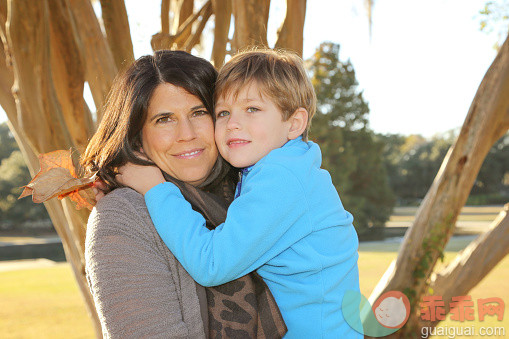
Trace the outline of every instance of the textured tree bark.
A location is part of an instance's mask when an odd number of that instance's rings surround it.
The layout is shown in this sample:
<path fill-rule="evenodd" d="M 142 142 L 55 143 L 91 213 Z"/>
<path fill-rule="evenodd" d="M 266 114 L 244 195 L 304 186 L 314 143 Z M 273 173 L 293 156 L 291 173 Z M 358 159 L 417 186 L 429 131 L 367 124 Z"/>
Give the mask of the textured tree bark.
<path fill-rule="evenodd" d="M 65 0 L 53 0 L 48 2 L 50 15 L 51 41 L 50 54 L 51 52 L 51 63 L 52 77 L 57 97 L 62 109 L 64 120 L 69 131 L 74 145 L 80 153 L 84 150 L 91 136 L 95 129 L 90 113 L 85 109 L 86 104 L 83 98 L 84 80 L 84 63 L 76 42 L 76 35 L 70 10 Z"/>
<path fill-rule="evenodd" d="M 32 175 L 38 168 L 37 154 L 74 146 L 71 136 L 64 121 L 62 110 L 55 92 L 52 76 L 52 66 L 50 50 L 50 38 L 49 9 L 47 1 L 11 0 L 8 5 L 6 28 L 2 33 L 9 62 L 0 64 L 1 73 L 7 75 L 6 79 L 2 79 L 2 87 L 5 88 L 9 80 L 14 80 L 13 93 L 16 113 L 12 112 L 14 107 L 6 95 L 1 94 L 2 105 L 9 117 L 11 129 L 24 155 Z M 62 241 L 67 259 L 70 263 L 96 330 L 96 334 L 100 337 L 101 331 L 84 273 L 84 241 L 85 227 L 88 211 L 76 212 L 74 207 L 67 201 L 53 200 L 45 204 L 54 226 Z M 65 37 L 64 33 L 55 34 L 55 38 Z M 12 76 L 9 76 L 8 64 L 12 69 Z M 57 47 L 62 42 L 56 42 Z M 62 48 L 59 53 L 66 50 Z"/>
<path fill-rule="evenodd" d="M 183 49 L 185 43 L 190 37 L 192 33 L 192 25 L 188 25 L 185 29 L 182 30 L 180 29 L 186 21 L 193 15 L 194 5 L 194 0 L 177 0 L 171 4 L 174 5 L 173 12 L 175 15 L 173 22 L 173 26 L 172 31 L 176 32 L 180 31 L 175 41 L 176 45 L 177 43 L 176 49 Z"/>
<path fill-rule="evenodd" d="M 506 204 L 503 209 L 492 223 L 487 231 L 481 235 L 461 252 L 456 257 L 453 262 L 439 272 L 431 276 L 430 289 L 434 290 L 432 294 L 441 296 L 445 303 L 445 312 L 450 313 L 449 303 L 453 296 L 464 296 L 484 278 L 509 252 L 509 204 Z M 435 327 L 439 321 L 434 322 L 420 322 L 419 327 Z"/>
<path fill-rule="evenodd" d="M 102 16 L 106 33 L 107 40 L 115 61 L 116 68 L 120 70 L 131 65 L 134 61 L 134 54 L 127 13 L 124 0 L 101 0 Z"/>
<path fill-rule="evenodd" d="M 207 12 L 210 5 L 211 0 L 208 0 L 199 11 L 194 14 L 189 16 L 182 22 L 178 18 L 174 18 L 174 28 L 171 30 L 176 33 L 166 33 L 162 31 L 153 35 L 151 41 L 151 46 L 154 51 L 162 49 L 185 49 L 185 43 L 190 44 L 197 39 L 199 40 L 203 27 L 198 31 L 200 31 L 197 37 L 195 39 L 196 32 L 188 36 L 184 33 L 191 29 L 196 20 L 206 14 L 210 16 Z M 186 4 L 180 1 L 176 3 L 171 2 L 174 13 L 179 12 L 180 14 L 180 6 Z M 161 8 L 161 15 L 166 15 L 166 5 L 163 1 Z M 177 21 L 179 25 L 175 24 Z M 162 23 L 162 25 L 166 23 Z"/>
<path fill-rule="evenodd" d="M 227 50 L 228 37 L 230 28 L 231 17 L 232 13 L 232 0 L 213 0 L 212 3 L 213 11 L 215 16 L 214 39 L 211 60 L 213 64 L 216 68 L 220 68 L 223 64 L 226 56 Z"/>
<path fill-rule="evenodd" d="M 453 232 L 458 215 L 467 198 L 484 159 L 490 148 L 509 128 L 509 57 L 509 37 L 507 38 L 481 83 L 472 103 L 458 138 L 449 151 L 431 187 L 418 210 L 414 223 L 407 232 L 395 263 L 387 270 L 370 297 L 371 302 L 387 291 L 396 290 L 402 291 L 408 295 L 411 302 L 412 310 L 416 311 L 421 297 L 426 293 L 428 280 L 432 273 L 438 258 L 442 255 L 445 246 Z M 398 336 L 413 333 L 419 325 L 417 314 L 415 311 L 403 329 L 394 334 Z M 495 255 L 492 260 L 499 258 Z"/>
<path fill-rule="evenodd" d="M 162 0 L 161 5 L 161 33 L 165 34 L 169 34 L 170 32 L 170 28 L 169 17 L 171 1 L 169 0 Z"/>
<path fill-rule="evenodd" d="M 233 1 L 232 9 L 235 23 L 235 30 L 232 47 L 232 54 L 249 46 L 260 46 L 267 47 L 267 29 L 270 4 L 270 0 L 247 0 L 243 1 Z"/>
<path fill-rule="evenodd" d="M 211 1 L 208 1 L 203 8 L 202 13 L 200 17 L 200 21 L 198 26 L 193 34 L 189 36 L 187 40 L 182 47 L 182 49 L 190 53 L 195 46 L 200 43 L 201 36 L 207 22 L 212 14 L 212 6 Z"/>
<path fill-rule="evenodd" d="M 100 121 L 102 117 L 102 108 L 113 81 L 117 73 L 117 68 L 111 51 L 102 32 L 92 6 L 90 0 L 68 0 L 80 41 L 76 41 L 85 64 L 85 77 L 90 87 L 97 111 L 97 121 Z"/>
<path fill-rule="evenodd" d="M 278 38 L 275 45 L 276 48 L 282 48 L 292 50 L 299 54 L 302 58 L 303 48 L 303 32 L 306 10 L 306 0 L 287 0 L 287 8 L 285 20 L 278 31 Z"/>

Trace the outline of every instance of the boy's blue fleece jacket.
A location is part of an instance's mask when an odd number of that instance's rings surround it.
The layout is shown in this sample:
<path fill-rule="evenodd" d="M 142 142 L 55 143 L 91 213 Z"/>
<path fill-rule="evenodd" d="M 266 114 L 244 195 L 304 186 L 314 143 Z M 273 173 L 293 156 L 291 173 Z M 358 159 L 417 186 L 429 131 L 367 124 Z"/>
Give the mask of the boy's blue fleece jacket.
<path fill-rule="evenodd" d="M 317 144 L 299 138 L 288 142 L 282 147 L 272 151 L 243 174 L 240 196 L 230 204 L 225 222 L 212 231 L 205 228 L 205 220 L 201 214 L 194 211 L 176 186 L 171 183 L 164 183 L 156 186 L 146 193 L 145 200 L 152 219 L 160 236 L 182 265 L 199 284 L 206 286 L 216 286 L 236 279 L 252 271 L 256 270 L 266 282 L 274 296 L 289 330 L 285 338 L 354 338 L 362 337 L 345 322 L 341 309 L 342 296 L 346 290 L 359 290 L 357 259 L 358 237 L 352 224 L 353 216 L 344 209 L 327 171 L 321 169 L 321 153 Z"/>

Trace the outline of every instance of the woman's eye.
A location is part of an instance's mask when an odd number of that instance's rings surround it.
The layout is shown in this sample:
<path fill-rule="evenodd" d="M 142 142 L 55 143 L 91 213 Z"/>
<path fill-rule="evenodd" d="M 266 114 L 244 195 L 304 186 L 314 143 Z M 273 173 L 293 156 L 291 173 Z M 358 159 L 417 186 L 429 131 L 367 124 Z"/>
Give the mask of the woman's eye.
<path fill-rule="evenodd" d="M 246 111 L 249 113 L 253 113 L 258 111 L 261 110 L 255 107 L 248 107 Z"/>
<path fill-rule="evenodd" d="M 167 116 L 159 118 L 156 121 L 156 123 L 165 123 L 169 121 L 171 119 Z"/>
<path fill-rule="evenodd" d="M 230 112 L 226 111 L 221 111 L 217 113 L 217 117 L 224 117 L 230 115 Z"/>
<path fill-rule="evenodd" d="M 194 111 L 192 115 L 194 117 L 202 116 L 207 115 L 208 115 L 208 112 L 204 110 L 200 110 L 198 111 Z"/>
<path fill-rule="evenodd" d="M 169 122 L 174 121 L 174 117 L 173 117 L 169 115 L 165 115 L 167 116 L 162 116 L 155 120 L 155 123 L 158 124 L 164 124 Z"/>

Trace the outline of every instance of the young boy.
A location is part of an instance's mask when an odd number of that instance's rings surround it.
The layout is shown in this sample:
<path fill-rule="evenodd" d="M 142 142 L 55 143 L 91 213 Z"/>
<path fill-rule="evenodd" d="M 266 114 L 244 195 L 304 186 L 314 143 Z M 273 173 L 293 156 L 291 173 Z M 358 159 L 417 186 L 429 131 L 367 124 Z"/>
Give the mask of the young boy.
<path fill-rule="evenodd" d="M 162 239 L 184 267 L 199 284 L 206 286 L 220 285 L 256 270 L 268 285 L 276 300 L 288 328 L 287 338 L 348 338 L 361 337 L 344 320 L 341 304 L 345 290 L 359 290 L 357 260 L 358 239 L 352 223 L 353 216 L 344 209 L 327 171 L 321 169 L 321 153 L 317 144 L 306 141 L 311 118 L 315 112 L 316 98 L 310 81 L 307 77 L 301 59 L 291 54 L 269 50 L 247 52 L 236 55 L 221 69 L 216 87 L 216 117 L 215 134 L 217 147 L 224 159 L 234 166 L 242 169 L 242 177 L 237 187 L 236 198 L 229 207 L 226 222 L 211 231 L 204 227 L 205 219 L 191 207 L 173 183 L 148 184 L 141 188 L 128 181 L 124 183 L 145 194 L 145 200 L 152 219 Z"/>

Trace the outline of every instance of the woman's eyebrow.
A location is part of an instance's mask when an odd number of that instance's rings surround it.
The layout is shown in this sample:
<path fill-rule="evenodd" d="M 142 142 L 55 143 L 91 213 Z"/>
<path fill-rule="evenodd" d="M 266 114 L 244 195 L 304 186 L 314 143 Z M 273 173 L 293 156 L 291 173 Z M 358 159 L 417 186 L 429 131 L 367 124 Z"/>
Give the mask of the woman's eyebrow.
<path fill-rule="evenodd" d="M 199 106 L 195 106 L 190 109 L 190 111 L 194 111 L 199 109 L 203 109 L 207 108 L 203 105 L 197 105 Z"/>

